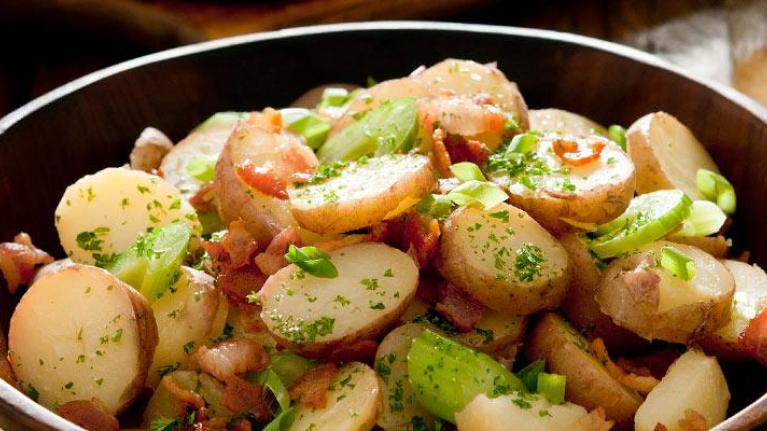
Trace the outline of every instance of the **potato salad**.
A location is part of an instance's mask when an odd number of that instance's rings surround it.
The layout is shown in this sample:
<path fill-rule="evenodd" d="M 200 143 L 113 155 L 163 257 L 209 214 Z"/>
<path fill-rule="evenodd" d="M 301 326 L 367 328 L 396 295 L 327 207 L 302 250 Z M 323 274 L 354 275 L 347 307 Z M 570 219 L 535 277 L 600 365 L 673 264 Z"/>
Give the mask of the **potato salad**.
<path fill-rule="evenodd" d="M 38 403 L 87 430 L 390 431 L 608 431 L 704 431 L 726 419 L 731 393 L 720 362 L 767 362 L 767 275 L 727 238 L 736 208 L 736 191 L 692 131 L 670 113 L 650 112 L 627 127 L 602 125 L 579 114 L 553 108 L 529 109 L 517 86 L 494 65 L 450 58 L 404 77 L 361 86 L 335 84 L 312 89 L 289 107 L 213 114 L 176 143 L 151 126 L 138 136 L 127 164 L 90 173 L 67 187 L 52 217 L 62 250 L 41 251 L 24 232 L 0 245 L 0 269 L 8 289 L 18 300 L 6 335 L 0 332 L 0 377 Z"/>

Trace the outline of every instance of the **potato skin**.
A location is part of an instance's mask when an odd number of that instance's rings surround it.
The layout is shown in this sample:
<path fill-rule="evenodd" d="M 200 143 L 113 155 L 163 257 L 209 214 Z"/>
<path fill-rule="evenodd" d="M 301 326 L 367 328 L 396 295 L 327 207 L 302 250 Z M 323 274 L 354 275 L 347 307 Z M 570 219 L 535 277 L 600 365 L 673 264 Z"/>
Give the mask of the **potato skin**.
<path fill-rule="evenodd" d="M 129 402 L 126 402 L 125 409 L 138 396 L 147 379 L 149 370 L 154 353 L 159 341 L 158 327 L 153 313 L 147 299 L 137 291 L 126 284 L 123 287 L 129 296 L 134 308 L 136 323 L 142 344 L 141 354 L 139 358 L 140 370 L 144 371 L 135 377 L 131 385 L 134 389 L 135 393 Z"/>

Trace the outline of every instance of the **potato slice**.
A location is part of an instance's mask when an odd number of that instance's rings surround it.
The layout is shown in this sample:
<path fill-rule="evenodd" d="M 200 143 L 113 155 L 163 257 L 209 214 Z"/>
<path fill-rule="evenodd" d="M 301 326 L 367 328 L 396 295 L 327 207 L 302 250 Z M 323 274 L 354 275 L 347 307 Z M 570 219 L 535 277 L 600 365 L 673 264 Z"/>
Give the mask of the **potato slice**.
<path fill-rule="evenodd" d="M 258 125 L 252 125 L 242 122 L 237 125 L 224 146 L 217 163 L 214 183 L 218 210 L 222 221 L 227 225 L 233 221 L 241 219 L 245 222 L 245 227 L 254 237 L 259 244 L 268 244 L 274 236 L 288 226 L 297 224 L 289 209 L 289 202 L 284 192 L 286 185 L 292 182 L 296 174 L 313 172 L 319 162 L 311 149 L 302 143 L 299 137 L 289 133 L 266 130 Z M 241 175 L 244 171 L 251 172 L 257 183 L 246 183 Z"/>
<path fill-rule="evenodd" d="M 692 246 L 660 241 L 643 246 L 639 251 L 628 256 L 616 259 L 606 269 L 595 297 L 602 311 L 611 317 L 615 323 L 649 340 L 658 339 L 674 342 L 685 343 L 694 335 L 716 331 L 729 321 L 735 285 L 733 277 L 724 265 L 706 253 Z M 658 264 L 664 246 L 673 246 L 692 259 L 696 269 L 696 276 L 690 282 L 677 277 Z"/>
<path fill-rule="evenodd" d="M 641 194 L 663 189 L 680 189 L 693 199 L 703 199 L 696 186 L 696 172 L 700 167 L 719 173 L 717 166 L 704 147 L 687 127 L 671 115 L 664 112 L 657 112 L 645 115 L 630 126 L 627 132 L 627 149 L 636 167 L 637 174 L 636 191 Z"/>
<path fill-rule="evenodd" d="M 509 192 L 509 202 L 526 211 L 543 226 L 553 233 L 564 233 L 576 230 L 576 226 L 599 224 L 608 222 L 624 212 L 634 195 L 635 181 L 634 165 L 626 153 L 616 144 L 606 138 L 594 135 L 586 137 L 577 137 L 573 135 L 547 134 L 541 137 L 536 145 L 522 162 L 526 168 L 520 170 L 515 163 L 512 167 L 492 163 L 488 166 L 498 165 L 491 169 L 490 176 L 492 180 L 506 187 Z M 581 165 L 567 163 L 557 155 L 553 149 L 556 142 L 576 143 L 587 154 L 592 145 L 605 145 L 596 159 Z"/>
<path fill-rule="evenodd" d="M 18 304 L 11 320 L 9 333 L 10 363 L 23 388 L 34 387 L 39 394 L 38 402 L 55 411 L 56 406 L 73 400 L 98 398 L 110 413 L 118 414 L 132 402 L 143 386 L 158 338 L 156 323 L 148 303 L 139 293 L 104 270 L 86 265 L 72 265 L 33 284 Z"/>
<path fill-rule="evenodd" d="M 139 234 L 145 233 L 149 227 L 160 227 L 177 220 L 183 220 L 189 224 L 194 234 L 200 235 L 201 228 L 194 209 L 183 199 L 177 189 L 160 177 L 143 172 L 124 168 L 107 168 L 92 175 L 86 175 L 67 188 L 55 212 L 55 218 L 61 244 L 67 254 L 74 262 L 86 264 L 102 263 L 114 253 L 121 253 L 134 244 Z"/>
<path fill-rule="evenodd" d="M 433 423 L 433 416 L 419 404 L 408 379 L 407 357 L 413 339 L 419 335 L 427 326 L 419 323 L 408 323 L 393 330 L 382 340 L 378 347 L 375 358 L 375 369 L 380 379 L 383 403 L 381 413 L 378 418 L 377 425 L 386 430 L 406 429 L 418 416 L 430 430 Z"/>
<path fill-rule="evenodd" d="M 749 324 L 767 305 L 767 275 L 763 269 L 756 265 L 750 265 L 743 262 L 726 259 L 723 263 L 733 276 L 735 283 L 735 289 L 729 322 L 715 332 L 703 335 L 701 339 L 697 340 L 704 350 L 719 357 L 730 359 L 745 359 L 749 357 L 747 353 L 743 351 L 740 341 L 741 336 Z"/>
<path fill-rule="evenodd" d="M 610 375 L 604 365 L 597 360 L 588 350 L 588 341 L 558 315 L 549 312 L 541 318 L 529 336 L 526 355 L 529 360 L 545 359 L 547 369 L 551 372 L 567 376 L 566 399 L 589 409 L 603 407 L 608 418 L 622 424 L 629 424 L 643 399 L 633 390 L 624 386 Z"/>
<path fill-rule="evenodd" d="M 308 356 L 324 356 L 338 346 L 358 339 L 374 337 L 397 320 L 407 307 L 415 292 L 418 281 L 418 270 L 412 259 L 406 254 L 385 244 L 372 242 L 358 244 L 338 249 L 329 253 L 330 260 L 338 270 L 338 276 L 332 279 L 315 277 L 299 269 L 294 265 L 289 265 L 270 277 L 260 291 L 262 307 L 261 317 L 270 332 L 280 343 Z"/>
<path fill-rule="evenodd" d="M 416 203 L 435 188 L 436 181 L 430 160 L 425 156 L 413 155 L 393 155 L 371 158 L 363 162 L 352 162 L 345 168 L 341 169 L 339 175 L 318 183 L 292 187 L 288 189 L 292 213 L 302 226 L 317 233 L 342 233 L 370 226 L 375 223 L 395 216 Z"/>
<path fill-rule="evenodd" d="M 668 239 L 671 241 L 696 247 L 705 252 L 718 259 L 725 259 L 728 255 L 730 246 L 732 241 L 721 235 L 716 236 L 698 237 L 680 237 L 676 236 Z"/>
<path fill-rule="evenodd" d="M 715 357 L 710 357 L 697 350 L 689 350 L 673 363 L 661 381 L 649 394 L 636 413 L 635 420 L 635 431 L 652 431 L 657 429 L 656 425 L 661 424 L 669 431 L 682 431 L 692 429 L 682 425 L 690 409 L 705 419 L 707 429 L 712 428 L 725 419 L 730 396 L 726 380 Z"/>
<path fill-rule="evenodd" d="M 556 308 L 564 298 L 569 280 L 569 270 L 567 254 L 563 247 L 553 237 L 525 212 L 510 205 L 501 204 L 490 210 L 464 207 L 453 212 L 444 224 L 438 268 L 450 282 L 463 289 L 486 307 L 512 315 L 527 315 L 541 310 Z"/>
<path fill-rule="evenodd" d="M 187 267 L 181 267 L 181 277 L 160 299 L 151 304 L 158 326 L 159 340 L 147 380 L 147 386 L 154 387 L 159 383 L 161 376 L 171 370 L 183 367 L 188 363 L 189 357 L 200 345 L 209 345 L 209 341 L 221 333 L 228 310 L 228 301 L 215 289 L 214 278 L 203 272 Z"/>
<path fill-rule="evenodd" d="M 607 130 L 601 125 L 593 121 L 586 117 L 567 111 L 553 108 L 543 109 L 529 110 L 530 130 L 534 130 L 546 133 L 570 134 L 578 136 L 588 136 L 596 134 L 598 135 L 607 136 Z"/>
<path fill-rule="evenodd" d="M 381 401 L 381 394 L 380 385 L 375 372 L 367 365 L 357 362 L 352 362 L 347 364 L 338 371 L 330 386 L 330 391 L 326 408 L 315 410 L 301 404 L 295 411 L 295 419 L 288 431 L 303 431 L 311 429 L 313 431 L 367 431 L 372 429 L 375 425 Z"/>
<path fill-rule="evenodd" d="M 457 428 L 461 431 L 501 431 L 514 430 L 537 431 L 573 431 L 580 418 L 588 414 L 584 408 L 576 404 L 565 402 L 561 404 L 551 404 L 541 396 L 529 394 L 524 396 L 518 393 L 492 398 L 484 394 L 480 394 L 461 411 L 455 414 Z"/>

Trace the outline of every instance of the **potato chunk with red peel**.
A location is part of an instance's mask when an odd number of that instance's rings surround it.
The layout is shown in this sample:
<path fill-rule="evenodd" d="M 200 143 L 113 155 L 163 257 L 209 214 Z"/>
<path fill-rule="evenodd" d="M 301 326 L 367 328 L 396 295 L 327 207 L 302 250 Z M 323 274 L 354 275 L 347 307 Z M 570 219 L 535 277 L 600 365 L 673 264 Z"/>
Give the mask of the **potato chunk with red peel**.
<path fill-rule="evenodd" d="M 35 282 L 20 301 L 11 319 L 9 334 L 10 362 L 23 387 L 33 387 L 39 395 L 39 402 L 49 408 L 74 400 L 98 398 L 110 414 L 118 414 L 130 404 L 143 386 L 158 339 L 156 323 L 148 303 L 138 292 L 102 269 L 83 265 L 73 265 Z"/>
<path fill-rule="evenodd" d="M 630 126 L 627 132 L 627 149 L 636 167 L 637 173 L 636 187 L 638 195 L 662 189 L 680 189 L 693 199 L 703 199 L 696 186 L 696 173 L 699 168 L 704 168 L 715 172 L 719 172 L 716 164 L 703 146 L 688 128 L 673 116 L 664 112 L 658 112 L 645 115 Z"/>
<path fill-rule="evenodd" d="M 276 125 L 275 129 L 267 129 L 261 125 L 251 125 L 240 121 L 232 132 L 220 155 L 216 166 L 215 181 L 216 199 L 220 217 L 226 225 L 241 218 L 245 223 L 245 227 L 254 237 L 259 244 L 267 245 L 272 238 L 286 227 L 297 224 L 290 211 L 285 190 L 289 184 L 313 173 L 319 162 L 311 149 L 302 143 L 299 137 L 280 130 Z"/>
<path fill-rule="evenodd" d="M 648 244 L 630 255 L 614 260 L 605 271 L 595 297 L 602 311 L 611 317 L 615 323 L 649 340 L 658 339 L 673 342 L 686 343 L 695 335 L 713 332 L 725 325 L 729 320 L 735 286 L 734 278 L 724 265 L 706 253 L 692 246 L 660 241 Z M 696 274 L 690 281 L 677 277 L 659 264 L 663 247 L 674 247 L 693 260 Z"/>
<path fill-rule="evenodd" d="M 348 344 L 356 340 L 375 337 L 397 320 L 407 307 L 415 292 L 418 281 L 418 270 L 410 256 L 385 244 L 370 242 L 341 248 L 328 253 L 330 260 L 337 269 L 338 275 L 334 278 L 318 278 L 292 265 L 283 268 L 269 278 L 260 291 L 262 307 L 261 317 L 270 332 L 281 344 L 307 356 L 324 357 L 339 346 Z"/>
<path fill-rule="evenodd" d="M 584 116 L 564 110 L 551 108 L 541 109 L 529 110 L 530 129 L 546 133 L 551 133 L 570 134 L 578 136 L 586 136 L 595 135 L 607 136 L 607 131 L 603 126 Z"/>

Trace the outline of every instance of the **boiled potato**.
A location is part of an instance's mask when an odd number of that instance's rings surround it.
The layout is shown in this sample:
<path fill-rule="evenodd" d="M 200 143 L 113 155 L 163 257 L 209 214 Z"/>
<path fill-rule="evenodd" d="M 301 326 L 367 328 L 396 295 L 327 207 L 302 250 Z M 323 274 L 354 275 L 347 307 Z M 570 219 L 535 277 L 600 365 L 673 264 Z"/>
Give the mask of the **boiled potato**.
<path fill-rule="evenodd" d="M 726 380 L 716 358 L 707 356 L 698 350 L 690 350 L 678 358 L 671 366 L 661 381 L 649 394 L 636 413 L 635 420 L 635 431 L 655 431 L 657 424 L 661 424 L 669 431 L 680 431 L 689 430 L 679 422 L 684 420 L 690 409 L 705 419 L 707 429 L 712 428 L 725 419 L 730 396 Z"/>
<path fill-rule="evenodd" d="M 144 234 L 150 227 L 161 227 L 177 220 L 183 220 L 191 226 L 194 234 L 201 234 L 201 228 L 194 209 L 181 196 L 177 189 L 160 177 L 143 172 L 124 168 L 107 168 L 92 175 L 85 176 L 67 188 L 55 212 L 55 218 L 61 244 L 67 254 L 74 262 L 86 264 L 103 263 L 114 253 L 121 253 L 134 244 L 139 234 Z"/>
<path fill-rule="evenodd" d="M 462 207 L 452 213 L 444 224 L 438 267 L 445 278 L 468 293 L 488 308 L 513 315 L 526 315 L 545 309 L 557 308 L 564 296 L 569 282 L 569 269 L 567 253 L 557 240 L 522 210 L 506 204 L 500 204 L 490 210 Z"/>
<path fill-rule="evenodd" d="M 330 260 L 337 268 L 338 276 L 334 278 L 318 278 L 291 264 L 271 276 L 260 290 L 262 308 L 261 317 L 270 332 L 282 344 L 308 356 L 324 356 L 338 346 L 360 339 L 374 337 L 397 320 L 407 307 L 415 292 L 418 281 L 418 270 L 412 259 L 406 254 L 385 244 L 372 242 L 358 244 L 338 249 L 329 253 Z"/>
<path fill-rule="evenodd" d="M 130 154 L 130 168 L 140 170 L 147 172 L 151 172 L 159 167 L 163 158 L 173 147 L 173 145 L 169 138 L 159 130 L 152 127 L 147 127 L 142 132 L 135 142 L 134 147 Z"/>
<path fill-rule="evenodd" d="M 147 386 L 154 387 L 159 383 L 161 375 L 165 370 L 183 367 L 188 363 L 189 356 L 201 345 L 206 345 L 222 331 L 228 310 L 228 303 L 223 295 L 216 290 L 214 278 L 203 272 L 182 266 L 180 279 L 160 298 L 151 305 L 158 326 L 159 342 L 155 351 L 147 382 Z"/>
<path fill-rule="evenodd" d="M 50 409 L 72 400 L 98 398 L 110 414 L 118 414 L 130 404 L 143 387 L 158 338 L 155 320 L 147 300 L 132 288 L 104 270 L 86 265 L 73 265 L 34 283 L 22 298 L 12 316 L 9 331 L 9 358 L 15 373 L 24 388 L 34 388 L 39 394 L 39 402 Z"/>
<path fill-rule="evenodd" d="M 547 368 L 550 372 L 565 375 L 567 379 L 566 390 L 566 399 L 589 409 L 603 407 L 608 418 L 620 424 L 625 424 L 630 422 L 643 399 L 633 390 L 623 385 L 610 375 L 604 365 L 595 358 L 588 350 L 588 341 L 558 315 L 551 313 L 543 315 L 529 335 L 526 353 L 528 360 L 545 359 Z"/>
<path fill-rule="evenodd" d="M 523 395 L 516 393 L 492 398 L 484 394 L 477 395 L 462 411 L 455 413 L 456 424 L 459 431 L 501 431 L 514 430 L 537 431 L 573 431 L 574 427 L 580 419 L 588 414 L 585 408 L 570 402 L 565 402 L 561 404 L 552 404 L 540 396 L 531 394 Z"/>
<path fill-rule="evenodd" d="M 490 172 L 490 179 L 508 188 L 510 203 L 526 211 L 543 226 L 553 233 L 564 233 L 574 231 L 578 227 L 608 222 L 624 212 L 634 195 L 635 183 L 634 165 L 628 156 L 618 145 L 607 139 L 599 136 L 577 137 L 573 135 L 547 134 L 542 136 L 523 162 L 526 167 L 521 170 L 515 166 L 509 167 L 499 166 Z M 555 153 L 554 147 L 576 143 L 578 148 L 589 153 L 594 146 L 605 146 L 595 159 L 580 165 L 571 164 Z"/>
<path fill-rule="evenodd" d="M 596 134 L 598 135 L 607 136 L 607 130 L 599 124 L 581 115 L 559 109 L 549 108 L 543 109 L 529 110 L 530 129 L 546 133 L 552 133 L 569 134 L 579 136 L 588 136 Z"/>
<path fill-rule="evenodd" d="M 743 359 L 748 358 L 747 353 L 743 351 L 739 341 L 747 326 L 767 305 L 767 275 L 763 269 L 756 265 L 751 265 L 738 261 L 726 260 L 722 262 L 733 276 L 735 283 L 735 292 L 733 298 L 729 322 L 715 332 L 704 335 L 698 342 L 707 352 L 730 359 Z"/>
<path fill-rule="evenodd" d="M 380 379 L 380 383 L 383 403 L 381 413 L 378 417 L 377 425 L 386 430 L 403 430 L 413 423 L 413 418 L 420 417 L 432 430 L 433 416 L 420 405 L 415 397 L 408 378 L 407 356 L 413 339 L 419 335 L 427 326 L 419 323 L 408 323 L 393 330 L 386 335 L 379 345 L 375 357 L 375 369 Z"/>
<path fill-rule="evenodd" d="M 703 199 L 696 186 L 696 172 L 701 167 L 718 173 L 717 166 L 704 147 L 687 127 L 671 115 L 664 112 L 657 112 L 645 115 L 630 126 L 627 132 L 627 149 L 636 167 L 637 173 L 636 189 L 638 194 L 664 189 L 680 189 L 693 199 Z"/>
<path fill-rule="evenodd" d="M 436 187 L 436 179 L 430 162 L 427 156 L 414 155 L 393 155 L 371 158 L 362 162 L 350 162 L 348 166 L 340 170 L 339 175 L 314 184 L 296 185 L 288 189 L 292 213 L 302 226 L 317 233 L 342 233 L 370 226 L 375 223 L 395 216 L 416 203 Z"/>
<path fill-rule="evenodd" d="M 676 236 L 669 238 L 670 241 L 696 247 L 705 252 L 718 259 L 725 259 L 728 255 L 731 244 L 731 240 L 727 239 L 721 235 L 716 236 L 698 237 L 682 237 Z"/>
<path fill-rule="evenodd" d="M 36 273 L 32 281 L 32 283 L 36 282 L 47 276 L 52 275 L 58 272 L 71 266 L 78 265 L 68 258 L 60 259 L 55 261 L 40 268 Z"/>
<path fill-rule="evenodd" d="M 611 317 L 615 323 L 649 340 L 658 339 L 674 342 L 685 343 L 694 335 L 716 331 L 729 321 L 735 285 L 732 275 L 723 264 L 695 247 L 660 241 L 648 244 L 635 253 L 616 259 L 607 267 L 595 297 L 602 311 Z M 696 275 L 690 281 L 686 281 L 660 266 L 661 250 L 667 246 L 674 247 L 695 261 Z"/>
<path fill-rule="evenodd" d="M 375 425 L 381 402 L 381 394 L 380 385 L 375 372 L 367 365 L 357 362 L 352 362 L 347 364 L 338 371 L 330 386 L 327 407 L 315 410 L 300 404 L 296 409 L 294 421 L 288 431 L 303 431 L 311 429 L 313 431 L 367 431 L 372 429 Z"/>
<path fill-rule="evenodd" d="M 222 221 L 227 225 L 233 221 L 241 219 L 245 222 L 245 227 L 254 237 L 259 244 L 268 244 L 274 236 L 288 226 L 295 225 L 295 220 L 290 211 L 285 187 L 292 182 L 296 175 L 312 173 L 319 163 L 313 151 L 303 143 L 299 137 L 283 131 L 268 130 L 260 125 L 250 125 L 244 122 L 239 122 L 224 146 L 217 163 L 214 183 L 218 210 Z"/>

